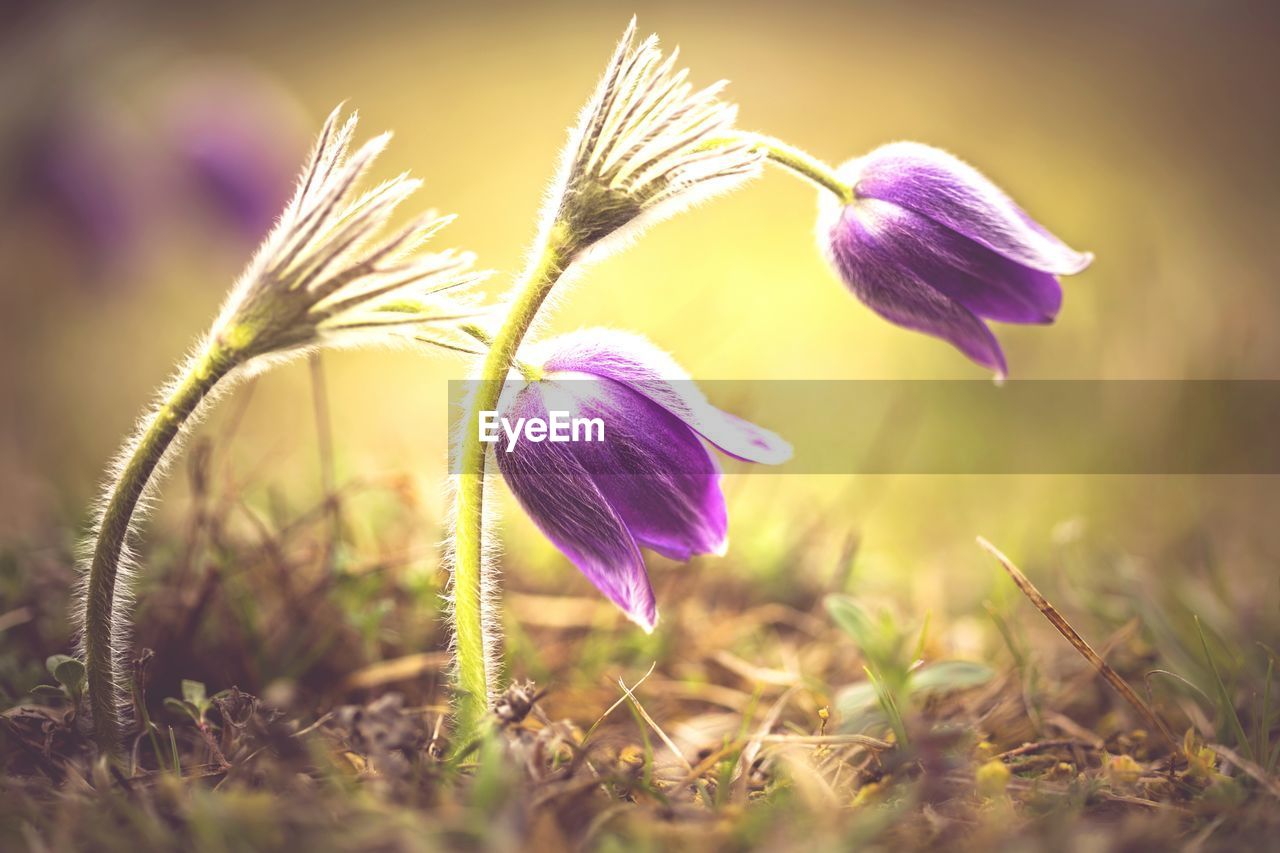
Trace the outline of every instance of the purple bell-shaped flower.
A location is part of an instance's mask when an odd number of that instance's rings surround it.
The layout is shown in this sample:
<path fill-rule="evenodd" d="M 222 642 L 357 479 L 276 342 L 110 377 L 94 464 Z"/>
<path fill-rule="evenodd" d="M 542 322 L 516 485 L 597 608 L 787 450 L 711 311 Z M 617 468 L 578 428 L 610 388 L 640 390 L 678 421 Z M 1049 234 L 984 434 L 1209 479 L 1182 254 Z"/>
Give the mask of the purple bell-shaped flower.
<path fill-rule="evenodd" d="M 945 339 L 977 363 L 1003 377 L 1007 371 L 1004 353 L 986 321 L 1044 325 L 1053 321 L 1063 301 L 1058 276 L 1078 273 L 1088 266 L 1093 256 L 1071 249 L 1025 213 L 1002 190 L 975 169 L 947 152 L 918 143 L 901 142 L 885 145 L 840 167 L 836 174 L 854 190 L 854 200 L 847 205 L 824 193 L 818 222 L 818 239 L 841 278 L 867 306 L 893 323 Z"/>
<path fill-rule="evenodd" d="M 645 547 L 678 561 L 702 554 L 723 554 L 727 546 L 727 514 L 718 464 L 703 441 L 736 458 L 774 465 L 788 460 L 792 448 L 778 436 L 712 406 L 672 358 L 640 336 L 595 328 L 555 338 L 527 350 L 538 378 L 509 380 L 496 413 L 509 436 L 496 438 L 494 452 L 503 477 L 533 521 L 598 589 L 648 632 L 657 622 L 656 602 L 639 548 Z"/>

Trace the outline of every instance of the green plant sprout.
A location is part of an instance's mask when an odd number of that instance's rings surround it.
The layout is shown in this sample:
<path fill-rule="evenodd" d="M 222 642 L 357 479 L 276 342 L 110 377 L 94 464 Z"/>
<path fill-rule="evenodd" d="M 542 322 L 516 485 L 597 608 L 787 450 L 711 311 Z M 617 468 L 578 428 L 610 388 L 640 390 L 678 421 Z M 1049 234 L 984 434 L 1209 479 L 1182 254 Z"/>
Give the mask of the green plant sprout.
<path fill-rule="evenodd" d="M 856 731 L 875 722 L 887 722 L 899 743 L 908 744 L 909 736 L 903 712 L 915 698 L 929 694 L 972 688 L 988 682 L 996 674 L 989 666 L 980 662 L 964 660 L 947 660 L 924 662 L 922 658 L 928 625 L 927 618 L 913 643 L 911 633 L 897 623 L 890 613 L 883 611 L 873 615 L 849 596 L 841 594 L 827 595 L 824 603 L 830 617 L 856 644 L 865 662 L 866 680 L 839 688 L 834 703 L 841 716 L 844 731 Z"/>

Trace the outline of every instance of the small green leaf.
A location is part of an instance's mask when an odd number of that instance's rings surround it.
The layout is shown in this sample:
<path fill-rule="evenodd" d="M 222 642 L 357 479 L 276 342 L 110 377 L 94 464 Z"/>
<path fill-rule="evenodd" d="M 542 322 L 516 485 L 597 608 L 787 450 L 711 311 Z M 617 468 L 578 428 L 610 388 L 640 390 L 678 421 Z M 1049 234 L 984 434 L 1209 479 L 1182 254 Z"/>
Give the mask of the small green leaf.
<path fill-rule="evenodd" d="M 181 685 L 183 700 L 197 709 L 200 714 L 209 707 L 205 685 L 198 681 L 183 679 Z"/>
<path fill-rule="evenodd" d="M 69 662 L 78 662 L 74 657 L 61 654 L 50 655 L 46 660 L 46 667 L 49 673 L 56 677 L 57 669 L 61 666 Z"/>
<path fill-rule="evenodd" d="M 198 725 L 201 721 L 201 713 L 200 709 L 190 702 L 185 700 L 181 700 L 171 697 L 167 697 L 164 701 L 164 707 L 173 713 L 190 717 L 194 723 Z"/>
<path fill-rule="evenodd" d="M 824 603 L 829 614 L 836 624 L 857 643 L 859 647 L 864 649 L 875 641 L 875 627 L 870 615 L 850 597 L 842 594 L 830 594 L 825 597 Z"/>
<path fill-rule="evenodd" d="M 908 678 L 910 687 L 914 691 L 941 691 L 965 689 L 983 684 L 991 680 L 995 673 L 989 666 L 978 662 L 959 660 L 945 660 L 924 665 L 911 672 Z"/>
<path fill-rule="evenodd" d="M 37 699 L 55 701 L 65 701 L 67 696 L 63 688 L 52 685 L 42 684 L 35 687 L 29 691 L 30 695 Z"/>
<path fill-rule="evenodd" d="M 873 615 L 848 596 L 840 594 L 830 594 L 823 600 L 828 612 L 837 625 L 856 642 L 864 659 L 873 665 L 880 675 L 896 687 L 900 687 L 906 672 L 906 662 L 902 660 L 902 636 L 888 611 Z"/>
<path fill-rule="evenodd" d="M 54 655 L 47 658 L 46 665 L 48 670 L 66 691 L 73 701 L 78 701 L 85 676 L 85 665 L 76 658 L 65 655 Z"/>

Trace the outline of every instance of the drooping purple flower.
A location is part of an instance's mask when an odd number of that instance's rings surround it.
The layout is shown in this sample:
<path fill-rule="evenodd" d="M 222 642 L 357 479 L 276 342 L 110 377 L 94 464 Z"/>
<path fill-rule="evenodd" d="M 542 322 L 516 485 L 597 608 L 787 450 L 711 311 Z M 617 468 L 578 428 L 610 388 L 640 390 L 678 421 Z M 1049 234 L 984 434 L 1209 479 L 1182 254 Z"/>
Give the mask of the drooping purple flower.
<path fill-rule="evenodd" d="M 713 407 L 673 359 L 641 336 L 594 328 L 551 339 L 529 350 L 542 375 L 535 381 L 509 380 L 497 412 L 508 425 L 531 419 L 550 420 L 553 412 L 565 412 L 569 418 L 600 419 L 604 440 L 518 441 L 511 447 L 503 437 L 493 450 L 503 477 L 533 521 L 605 596 L 648 632 L 657 622 L 656 602 L 639 548 L 643 547 L 679 561 L 700 554 L 723 554 L 727 546 L 727 514 L 718 465 L 703 440 L 730 456 L 752 462 L 778 464 L 790 458 L 791 447 L 777 435 Z"/>
<path fill-rule="evenodd" d="M 946 339 L 977 363 L 1003 377 L 1007 371 L 1004 353 L 986 321 L 1032 324 L 1051 324 L 1061 307 L 1062 293 L 1057 276 L 1079 273 L 1091 263 L 1091 254 L 1076 252 L 1035 221 L 983 174 L 949 153 L 920 143 L 901 142 L 885 145 L 840 167 L 836 174 L 854 190 L 855 199 L 847 205 L 824 193 L 819 219 L 819 240 L 841 278 L 867 306 L 895 324 Z"/>

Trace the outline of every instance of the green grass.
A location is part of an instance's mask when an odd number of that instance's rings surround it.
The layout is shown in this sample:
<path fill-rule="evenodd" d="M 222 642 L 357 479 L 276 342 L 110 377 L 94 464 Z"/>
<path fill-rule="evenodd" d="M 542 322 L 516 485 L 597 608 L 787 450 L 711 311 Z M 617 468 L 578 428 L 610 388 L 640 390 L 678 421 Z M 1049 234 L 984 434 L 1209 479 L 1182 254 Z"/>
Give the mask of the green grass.
<path fill-rule="evenodd" d="M 153 547 L 153 581 L 142 588 L 137 647 L 155 649 L 138 663 L 134 734 L 125 766 L 113 768 L 96 759 L 85 732 L 77 666 L 65 657 L 64 588 L 38 569 L 49 553 L 14 551 L 0 563 L 10 625 L 0 650 L 0 684 L 8 708 L 0 719 L 0 847 L 7 849 L 546 849 L 779 849 L 1060 847 L 1083 832 L 1103 833 L 1120 843 L 1169 848 L 1199 840 L 1210 850 L 1261 845 L 1280 828 L 1274 636 L 1222 620 L 1231 586 L 1192 577 L 1182 589 L 1144 577 L 1119 600 L 1107 585 L 1109 554 L 1097 549 L 1080 554 L 1071 583 L 1097 592 L 1082 608 L 1059 596 L 1062 578 L 1041 579 L 1064 615 L 1182 740 L 1172 750 L 997 573 L 987 613 L 945 612 L 910 618 L 904 602 L 826 587 L 810 572 L 770 586 L 767 596 L 732 565 L 662 572 L 664 619 L 651 637 L 629 628 L 601 599 L 560 592 L 557 580 L 518 570 L 520 554 L 508 555 L 508 673 L 539 680 L 535 703 L 510 696 L 510 713 L 475 747 L 449 759 L 446 638 L 436 617 L 446 578 L 410 555 L 419 535 L 412 512 L 373 485 L 381 513 L 377 556 L 347 539 L 331 552 L 332 516 L 313 507 L 288 508 L 248 526 L 236 521 L 251 509 L 234 496 Z M 957 653 L 958 624 L 983 625 L 980 649 Z"/>

